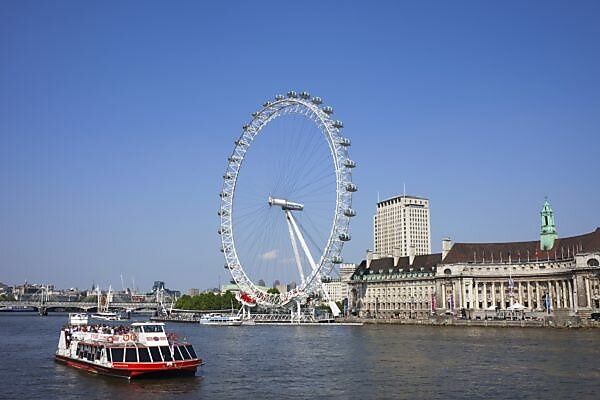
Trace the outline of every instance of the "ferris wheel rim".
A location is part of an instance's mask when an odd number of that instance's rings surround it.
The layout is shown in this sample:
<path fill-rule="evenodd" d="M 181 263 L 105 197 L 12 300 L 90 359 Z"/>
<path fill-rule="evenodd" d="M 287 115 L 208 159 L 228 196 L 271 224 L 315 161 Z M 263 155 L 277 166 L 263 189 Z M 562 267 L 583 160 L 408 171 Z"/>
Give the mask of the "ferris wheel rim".
<path fill-rule="evenodd" d="M 345 241 L 349 240 L 349 222 L 354 213 L 352 209 L 352 192 L 356 191 L 356 186 L 352 182 L 351 169 L 356 165 L 348 156 L 349 139 L 341 135 L 342 122 L 334 120 L 330 117 L 333 111 L 331 107 L 320 107 L 321 101 L 318 97 L 311 98 L 307 92 L 301 92 L 300 97 L 290 90 L 287 97 L 277 96 L 274 102 L 265 102 L 261 110 L 252 114 L 252 120 L 243 127 L 243 132 L 235 142 L 235 146 L 228 160 L 221 193 L 221 203 L 219 211 L 220 220 L 221 250 L 224 254 L 227 267 L 242 293 L 247 293 L 255 299 L 258 304 L 269 306 L 281 306 L 295 299 L 307 297 L 315 291 L 323 273 L 329 273 L 334 268 L 334 264 L 341 263 L 340 253 Z M 307 279 L 294 289 L 281 294 L 269 294 L 257 287 L 246 273 L 236 251 L 233 221 L 234 200 L 238 176 L 248 151 L 253 141 L 271 121 L 288 113 L 302 114 L 315 123 L 327 140 L 335 171 L 336 196 L 335 207 L 328 239 L 319 259 L 316 269 L 312 271 Z"/>

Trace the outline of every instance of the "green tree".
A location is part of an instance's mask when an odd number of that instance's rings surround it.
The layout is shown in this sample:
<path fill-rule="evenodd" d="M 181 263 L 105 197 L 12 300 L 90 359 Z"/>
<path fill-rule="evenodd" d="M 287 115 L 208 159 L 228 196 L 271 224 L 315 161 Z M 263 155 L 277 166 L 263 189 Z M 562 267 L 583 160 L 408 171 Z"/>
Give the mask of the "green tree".
<path fill-rule="evenodd" d="M 274 287 L 269 289 L 268 288 L 267 293 L 272 294 L 280 294 L 280 292 L 276 287 L 275 289 Z"/>
<path fill-rule="evenodd" d="M 179 309 L 198 310 L 221 310 L 230 309 L 233 305 L 233 308 L 238 308 L 242 305 L 235 299 L 235 295 L 228 291 L 223 294 L 216 294 L 211 292 L 207 293 L 203 293 L 193 297 L 186 295 L 181 296 L 176 303 L 175 307 Z"/>

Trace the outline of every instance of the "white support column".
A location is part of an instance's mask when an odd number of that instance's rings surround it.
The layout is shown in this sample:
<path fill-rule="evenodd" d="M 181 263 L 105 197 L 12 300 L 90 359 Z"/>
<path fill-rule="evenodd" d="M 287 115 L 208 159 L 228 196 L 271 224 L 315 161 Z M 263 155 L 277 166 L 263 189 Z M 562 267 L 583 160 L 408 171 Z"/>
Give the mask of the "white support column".
<path fill-rule="evenodd" d="M 528 307 L 531 312 L 533 309 L 533 293 L 531 281 L 527 281 L 527 291 Z"/>
<path fill-rule="evenodd" d="M 492 297 L 492 302 L 495 308 L 496 304 L 496 282 L 492 281 L 491 283 Z"/>
<path fill-rule="evenodd" d="M 520 281 L 518 283 L 517 281 L 518 292 L 518 296 L 519 302 L 522 306 L 523 305 L 522 290 L 522 282 Z"/>
<path fill-rule="evenodd" d="M 536 298 L 537 308 L 539 309 L 543 307 L 541 307 L 541 303 L 540 286 L 539 281 L 536 281 Z"/>
<path fill-rule="evenodd" d="M 483 282 L 483 308 L 484 310 L 487 309 L 488 305 L 487 304 L 487 282 Z"/>
<path fill-rule="evenodd" d="M 448 305 L 446 299 L 446 288 L 445 284 L 442 284 L 442 308 L 444 309 L 448 309 Z"/>
<path fill-rule="evenodd" d="M 590 281 L 588 277 L 584 277 L 585 286 L 586 292 L 586 301 L 587 299 L 586 307 L 591 308 L 592 304 L 591 299 L 591 294 Z"/>
<path fill-rule="evenodd" d="M 578 310 L 574 301 L 573 284 L 571 279 L 570 278 L 567 282 L 567 286 L 569 294 L 569 302 L 571 311 L 577 312 L 576 311 Z"/>
<path fill-rule="evenodd" d="M 504 284 L 503 280 L 500 284 L 500 290 L 501 304 L 500 309 L 504 309 L 506 308 L 505 301 L 505 291 Z"/>
<path fill-rule="evenodd" d="M 300 258 L 297 245 L 296 239 L 294 234 L 292 225 L 290 219 L 292 214 L 288 211 L 286 211 L 286 219 L 287 223 L 293 251 L 299 274 L 302 284 L 306 283 L 305 282 L 305 278 Z"/>
<path fill-rule="evenodd" d="M 563 308 L 568 308 L 568 299 L 566 287 L 566 281 L 564 280 L 561 281 L 562 296 L 563 304 Z"/>

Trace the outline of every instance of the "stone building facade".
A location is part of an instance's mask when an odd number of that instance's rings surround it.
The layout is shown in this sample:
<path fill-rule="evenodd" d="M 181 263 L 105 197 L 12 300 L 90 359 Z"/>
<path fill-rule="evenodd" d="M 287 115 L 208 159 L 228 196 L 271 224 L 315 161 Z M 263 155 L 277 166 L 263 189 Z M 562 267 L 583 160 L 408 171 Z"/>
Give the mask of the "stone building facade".
<path fill-rule="evenodd" d="M 560 239 L 556 233 L 552 209 L 547 201 L 542 211 L 542 227 L 539 241 L 500 243 L 457 243 L 453 245 L 448 240 L 444 240 L 442 253 L 423 256 L 395 257 L 378 257 L 370 253 L 358 267 L 350 280 L 349 310 L 360 317 L 389 318 L 427 318 L 432 314 L 452 314 L 468 318 L 484 318 L 504 312 L 518 310 L 521 316 L 534 318 L 545 315 L 557 315 L 589 317 L 591 313 L 600 312 L 600 228 L 590 233 Z"/>

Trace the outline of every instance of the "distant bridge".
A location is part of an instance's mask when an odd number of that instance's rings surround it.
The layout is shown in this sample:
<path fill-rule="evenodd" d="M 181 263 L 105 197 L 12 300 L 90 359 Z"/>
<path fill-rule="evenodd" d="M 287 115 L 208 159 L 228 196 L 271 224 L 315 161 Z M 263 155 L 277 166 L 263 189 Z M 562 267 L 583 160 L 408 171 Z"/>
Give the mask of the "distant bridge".
<path fill-rule="evenodd" d="M 47 301 L 43 302 L 37 301 L 0 301 L 0 307 L 4 308 L 5 307 L 27 307 L 32 308 L 38 311 L 43 310 L 48 311 L 63 308 L 75 309 L 87 312 L 92 311 L 97 311 L 97 303 L 95 302 L 58 301 Z M 110 302 L 110 309 L 117 309 L 121 310 L 134 311 L 147 309 L 156 310 L 159 308 L 159 303 L 155 302 Z"/>

